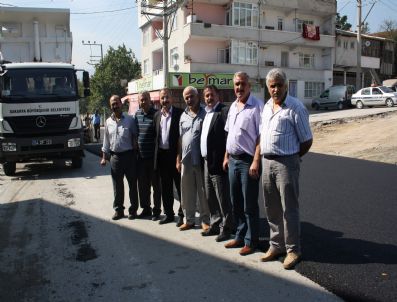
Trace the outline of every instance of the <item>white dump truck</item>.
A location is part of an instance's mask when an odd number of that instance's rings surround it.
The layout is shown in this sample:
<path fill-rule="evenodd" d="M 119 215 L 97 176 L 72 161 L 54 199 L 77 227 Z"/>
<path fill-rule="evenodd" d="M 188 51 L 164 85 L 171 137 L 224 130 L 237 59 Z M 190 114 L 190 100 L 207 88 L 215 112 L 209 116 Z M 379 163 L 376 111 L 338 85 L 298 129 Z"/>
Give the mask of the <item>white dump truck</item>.
<path fill-rule="evenodd" d="M 13 175 L 16 170 L 16 162 L 23 162 L 60 159 L 71 160 L 72 167 L 81 168 L 84 154 L 83 149 L 83 130 L 79 112 L 79 102 L 80 98 L 76 73 L 77 71 L 72 64 L 60 63 L 12 63 L 3 61 L 0 65 L 0 162 L 6 175 Z M 83 71 L 84 98 L 89 95 L 89 72 Z"/>

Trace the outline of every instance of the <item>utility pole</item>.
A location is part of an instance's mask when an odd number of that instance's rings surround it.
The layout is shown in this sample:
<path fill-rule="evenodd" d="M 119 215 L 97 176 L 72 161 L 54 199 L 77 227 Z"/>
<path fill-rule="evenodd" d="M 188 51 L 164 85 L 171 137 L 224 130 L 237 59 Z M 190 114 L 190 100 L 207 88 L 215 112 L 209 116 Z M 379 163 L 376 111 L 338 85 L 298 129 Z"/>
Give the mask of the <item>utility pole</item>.
<path fill-rule="evenodd" d="M 356 79 L 356 91 L 357 91 L 362 88 L 361 87 L 361 54 L 362 50 L 361 41 L 361 29 L 362 23 L 361 19 L 362 11 L 362 2 L 361 0 L 357 0 L 357 58 Z"/>
<path fill-rule="evenodd" d="M 96 43 L 96 41 L 95 40 L 92 44 L 89 40 L 88 43 L 85 43 L 83 39 L 82 44 L 86 46 L 90 46 L 90 52 L 91 50 L 90 58 L 90 62 L 86 62 L 91 65 L 95 65 L 98 64 L 98 59 L 94 59 L 96 58 L 100 58 L 99 64 L 100 63 L 103 61 L 103 48 L 101 43 Z M 101 55 L 100 56 L 94 55 L 96 56 L 92 55 L 92 46 L 100 46 Z"/>
<path fill-rule="evenodd" d="M 185 1 L 181 0 L 168 0 L 158 1 L 144 0 L 140 0 L 141 10 L 141 15 L 144 15 L 150 24 L 152 21 L 151 17 L 161 17 L 163 21 L 163 32 L 161 33 L 159 29 L 154 28 L 158 37 L 163 41 L 163 73 L 164 87 L 168 86 L 169 61 L 168 58 L 168 41 L 170 38 L 176 12 L 178 9 Z M 159 6 L 158 2 L 163 2 L 163 4 Z M 171 20 L 171 26 L 169 23 Z"/>

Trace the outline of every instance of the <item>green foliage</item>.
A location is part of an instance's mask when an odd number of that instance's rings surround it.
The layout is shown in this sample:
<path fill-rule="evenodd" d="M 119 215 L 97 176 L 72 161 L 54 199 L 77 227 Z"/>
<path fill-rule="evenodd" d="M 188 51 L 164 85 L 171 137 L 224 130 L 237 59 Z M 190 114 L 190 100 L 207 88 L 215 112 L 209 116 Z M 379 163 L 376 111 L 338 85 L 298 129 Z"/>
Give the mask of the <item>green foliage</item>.
<path fill-rule="evenodd" d="M 361 31 L 362 34 L 366 34 L 370 33 L 370 28 L 368 22 L 366 22 L 362 24 Z"/>
<path fill-rule="evenodd" d="M 135 54 L 123 44 L 116 49 L 110 47 L 103 59 L 104 60 L 95 66 L 95 72 L 91 79 L 90 85 L 91 87 L 91 94 L 89 101 L 88 108 L 89 112 L 94 112 L 97 108 L 102 111 L 102 107 L 109 108 L 108 101 L 111 96 L 112 95 L 116 94 L 122 97 L 126 95 L 126 88 L 122 86 L 121 82 L 124 80 L 130 81 L 141 76 L 141 69 L 140 64 L 135 57 Z"/>
<path fill-rule="evenodd" d="M 336 24 L 335 24 L 337 29 L 345 30 L 347 31 L 351 29 L 352 25 L 353 24 L 348 23 L 347 20 L 347 16 L 345 15 L 341 17 L 339 13 L 337 13 L 336 18 Z"/>

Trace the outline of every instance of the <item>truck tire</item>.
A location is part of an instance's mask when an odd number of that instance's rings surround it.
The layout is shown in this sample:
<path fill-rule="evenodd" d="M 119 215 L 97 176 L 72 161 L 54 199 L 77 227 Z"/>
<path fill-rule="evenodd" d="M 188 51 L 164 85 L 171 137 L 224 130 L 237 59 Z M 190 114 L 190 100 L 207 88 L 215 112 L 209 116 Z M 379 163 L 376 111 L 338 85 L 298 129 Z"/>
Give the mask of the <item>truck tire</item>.
<path fill-rule="evenodd" d="M 16 168 L 16 162 L 6 162 L 2 164 L 3 170 L 5 175 L 8 176 L 13 176 L 15 174 Z"/>
<path fill-rule="evenodd" d="M 82 167 L 83 159 L 82 157 L 74 157 L 76 158 L 72 158 L 72 160 L 71 167 L 75 169 L 81 168 Z"/>

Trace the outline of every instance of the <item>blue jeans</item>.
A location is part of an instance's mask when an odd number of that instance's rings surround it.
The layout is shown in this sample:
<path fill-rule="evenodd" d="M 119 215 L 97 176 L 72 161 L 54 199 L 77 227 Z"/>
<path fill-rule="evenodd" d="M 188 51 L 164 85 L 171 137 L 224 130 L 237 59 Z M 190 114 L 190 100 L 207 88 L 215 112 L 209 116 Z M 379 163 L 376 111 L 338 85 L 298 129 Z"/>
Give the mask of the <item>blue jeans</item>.
<path fill-rule="evenodd" d="M 258 244 L 259 236 L 259 208 L 258 203 L 259 183 L 259 179 L 252 178 L 249 174 L 249 169 L 252 163 L 253 156 L 246 155 L 246 157 L 239 159 L 229 157 L 229 176 L 231 199 L 233 206 L 233 213 L 237 229 L 235 237 L 235 240 L 242 242 L 243 240 L 246 246 L 254 247 Z"/>

